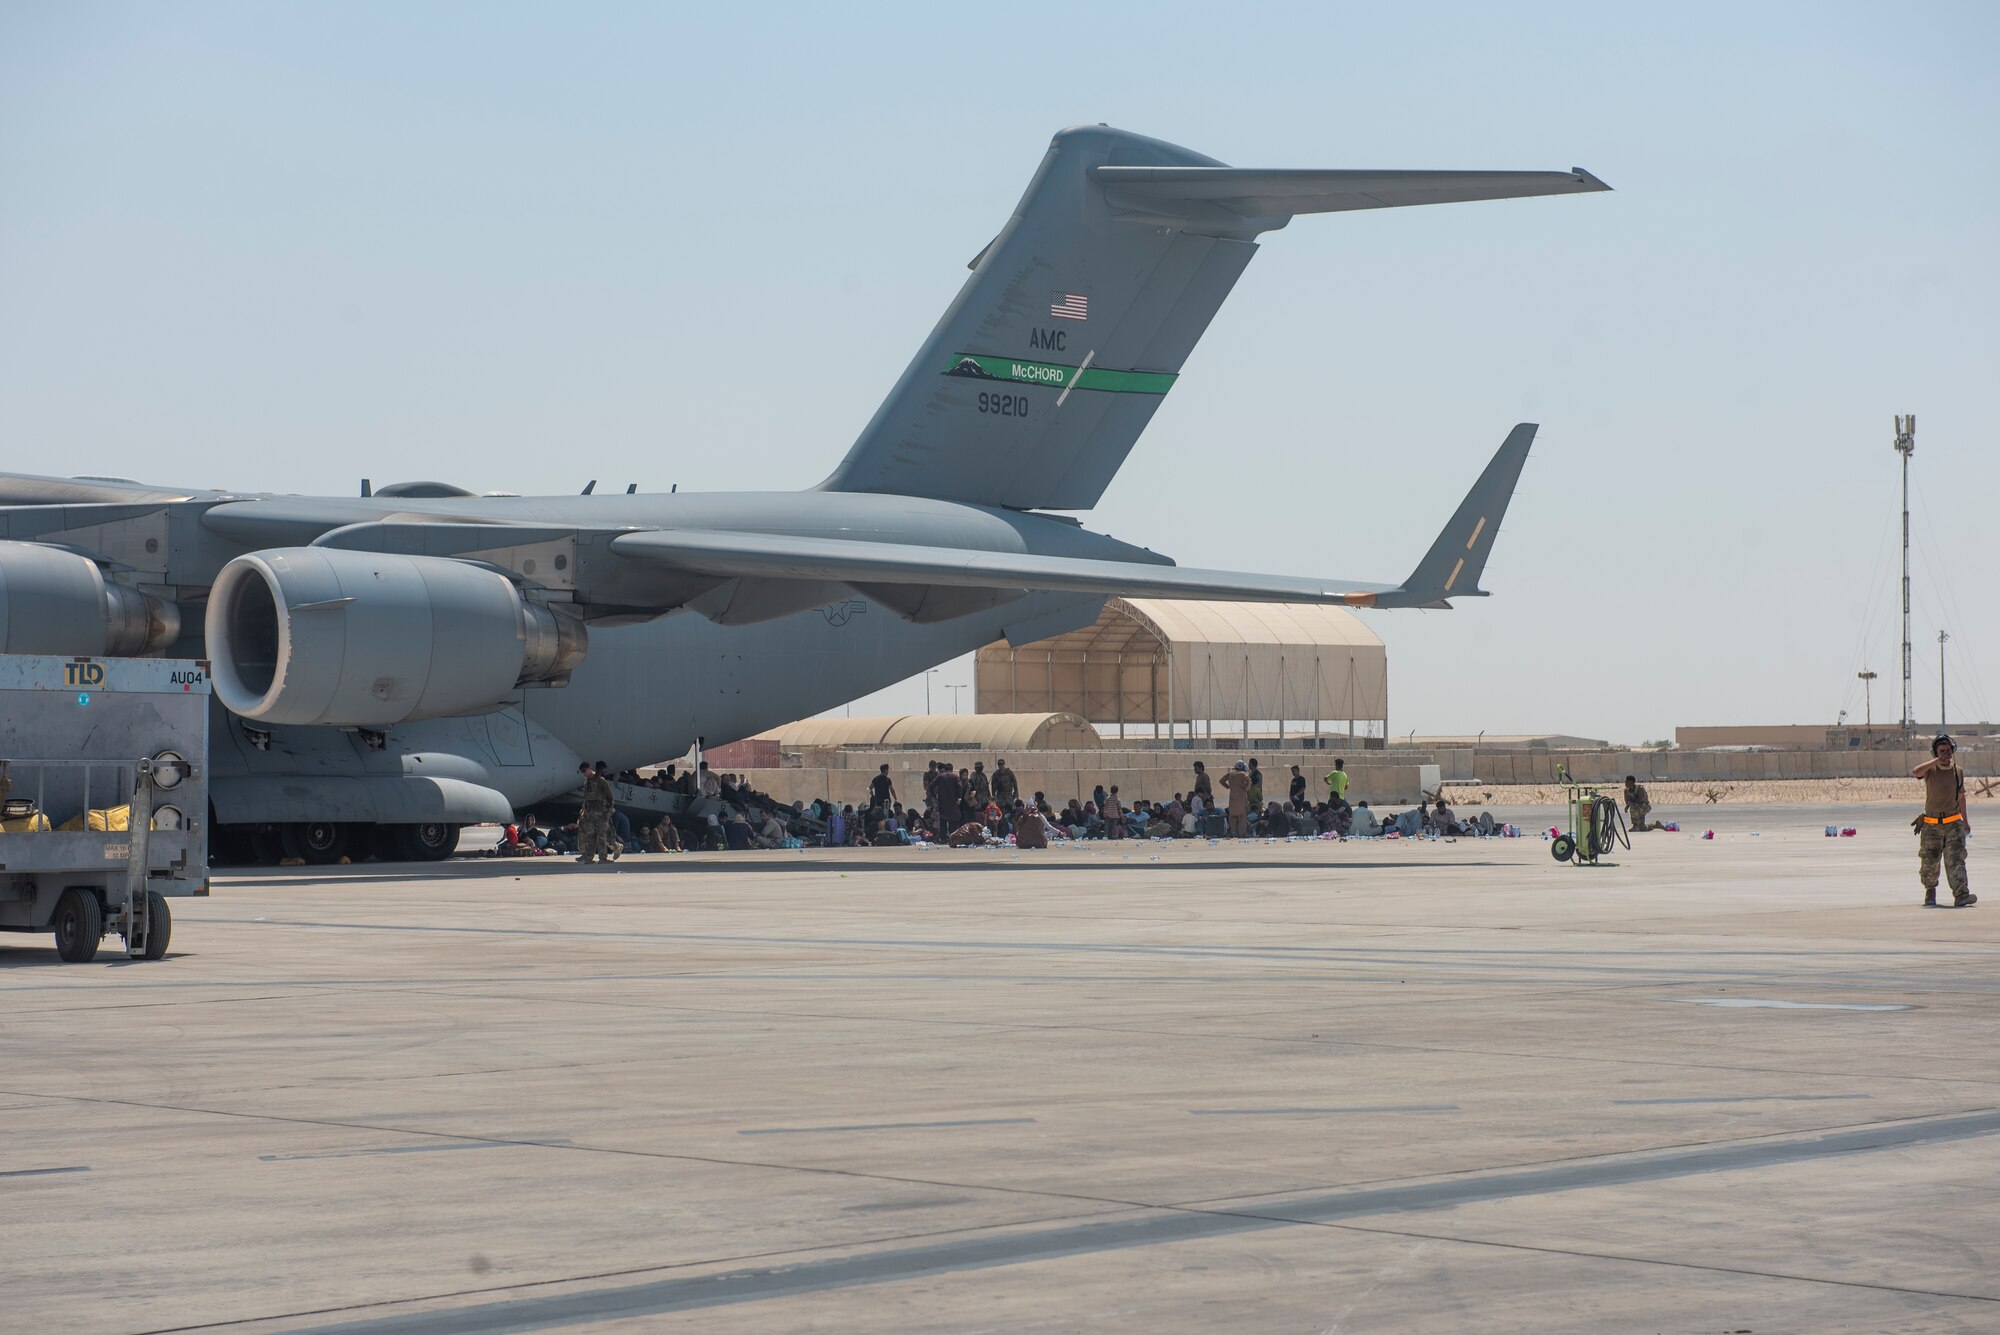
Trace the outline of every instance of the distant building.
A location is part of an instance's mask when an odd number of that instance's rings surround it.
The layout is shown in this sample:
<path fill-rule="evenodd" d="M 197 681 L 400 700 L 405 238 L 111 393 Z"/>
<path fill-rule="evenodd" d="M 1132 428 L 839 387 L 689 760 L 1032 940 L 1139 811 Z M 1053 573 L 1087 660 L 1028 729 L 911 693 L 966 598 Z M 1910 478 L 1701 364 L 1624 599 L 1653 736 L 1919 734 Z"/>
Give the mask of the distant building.
<path fill-rule="evenodd" d="M 1389 739 L 1389 749 L 1437 750 L 1444 749 L 1513 750 L 1599 750 L 1612 749 L 1609 741 L 1564 734 L 1510 734 L 1483 733 L 1468 735 L 1419 735 Z"/>

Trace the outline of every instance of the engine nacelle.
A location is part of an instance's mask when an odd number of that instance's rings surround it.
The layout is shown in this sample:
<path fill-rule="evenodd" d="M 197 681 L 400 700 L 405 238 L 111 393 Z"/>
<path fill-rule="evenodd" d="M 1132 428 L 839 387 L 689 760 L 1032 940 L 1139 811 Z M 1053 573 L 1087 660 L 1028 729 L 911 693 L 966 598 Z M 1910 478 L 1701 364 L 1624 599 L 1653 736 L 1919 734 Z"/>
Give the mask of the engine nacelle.
<path fill-rule="evenodd" d="M 247 719 L 268 723 L 376 727 L 411 720 L 488 712 L 500 706 L 518 686 L 562 680 L 584 657 L 588 638 L 582 622 L 527 599 L 508 578 L 488 568 L 451 558 L 397 555 L 317 547 L 272 549 L 239 556 L 222 569 L 212 588 L 205 624 L 213 690 L 226 708 Z"/>
<path fill-rule="evenodd" d="M 173 603 L 106 579 L 98 563 L 74 552 L 32 542 L 0 541 L 0 653 L 132 657 L 161 652 L 180 637 L 180 611 Z"/>

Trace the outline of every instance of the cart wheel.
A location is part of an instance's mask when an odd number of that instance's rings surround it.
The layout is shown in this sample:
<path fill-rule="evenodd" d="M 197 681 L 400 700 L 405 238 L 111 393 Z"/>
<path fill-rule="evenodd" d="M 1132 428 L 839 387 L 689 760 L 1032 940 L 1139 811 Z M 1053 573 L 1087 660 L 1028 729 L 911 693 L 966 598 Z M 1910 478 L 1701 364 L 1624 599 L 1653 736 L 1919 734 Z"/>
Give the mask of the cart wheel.
<path fill-rule="evenodd" d="M 103 933 L 103 909 L 96 896 L 88 890 L 72 887 L 64 892 L 58 901 L 53 922 L 54 937 L 59 956 L 64 962 L 79 963 L 91 961 L 97 952 Z"/>
<path fill-rule="evenodd" d="M 1576 849 L 1576 843 L 1570 835 L 1561 835 L 1554 839 L 1551 846 L 1551 852 L 1553 857 L 1560 862 L 1566 862 L 1570 860 Z"/>
<path fill-rule="evenodd" d="M 144 959 L 154 961 L 162 959 L 166 954 L 171 936 L 171 918 L 167 900 L 160 892 L 148 890 L 147 895 L 147 933 L 143 954 Z"/>
<path fill-rule="evenodd" d="M 350 842 L 349 826 L 329 821 L 287 823 L 282 830 L 282 846 L 286 856 L 299 858 L 309 864 L 322 865 L 335 863 L 347 852 Z"/>

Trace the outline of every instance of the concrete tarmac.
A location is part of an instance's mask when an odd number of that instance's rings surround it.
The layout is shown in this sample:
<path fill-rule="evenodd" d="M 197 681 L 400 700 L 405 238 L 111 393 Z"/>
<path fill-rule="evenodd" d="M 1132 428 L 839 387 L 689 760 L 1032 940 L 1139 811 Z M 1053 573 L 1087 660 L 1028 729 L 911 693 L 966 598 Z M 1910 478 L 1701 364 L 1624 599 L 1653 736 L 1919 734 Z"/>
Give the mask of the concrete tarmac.
<path fill-rule="evenodd" d="M 2000 1331 L 2000 905 L 1923 912 L 1904 808 L 1843 810 L 1859 838 L 1825 839 L 1816 809 L 1707 808 L 1592 870 L 1556 865 L 1542 841 L 1094 844 L 1063 852 L 861 850 L 632 858 L 605 870 L 554 859 L 219 874 L 210 900 L 180 900 L 167 961 L 60 966 L 45 938 L 0 936 L 0 1329 L 25 1332 L 898 1331 Z"/>

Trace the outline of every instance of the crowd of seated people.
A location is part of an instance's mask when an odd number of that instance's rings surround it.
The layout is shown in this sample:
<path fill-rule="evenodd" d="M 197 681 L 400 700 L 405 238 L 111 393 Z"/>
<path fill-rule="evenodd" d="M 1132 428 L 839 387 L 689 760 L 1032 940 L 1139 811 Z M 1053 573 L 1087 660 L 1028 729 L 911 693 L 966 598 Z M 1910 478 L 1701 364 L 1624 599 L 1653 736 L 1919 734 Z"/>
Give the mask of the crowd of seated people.
<path fill-rule="evenodd" d="M 981 761 L 969 767 L 930 761 L 922 776 L 921 806 L 914 790 L 905 803 L 886 764 L 870 782 L 867 800 L 839 805 L 825 798 L 785 805 L 751 786 L 746 775 L 713 771 L 704 760 L 691 768 L 672 763 L 644 776 L 628 769 L 617 781 L 686 797 L 679 814 L 635 827 L 624 810 L 614 810 L 613 835 L 625 852 L 770 849 L 807 846 L 993 845 L 1013 841 L 1018 847 L 1046 847 L 1052 841 L 1222 837 L 1226 804 L 1218 805 L 1199 765 L 1191 791 L 1173 793 L 1170 801 L 1125 798 L 1118 785 L 1095 785 L 1088 798 L 1072 797 L 1057 808 L 1039 791 L 1023 797 L 1004 759 L 989 774 Z M 1245 825 L 1250 837 L 1482 837 L 1502 830 L 1487 813 L 1461 820 L 1442 796 L 1400 813 L 1377 813 L 1365 799 L 1350 803 L 1342 789 L 1320 802 L 1308 802 L 1304 780 L 1294 773 L 1287 801 L 1268 801 L 1247 811 Z M 505 857 L 575 852 L 578 832 L 575 822 L 544 829 L 532 814 L 505 832 L 495 852 Z"/>

